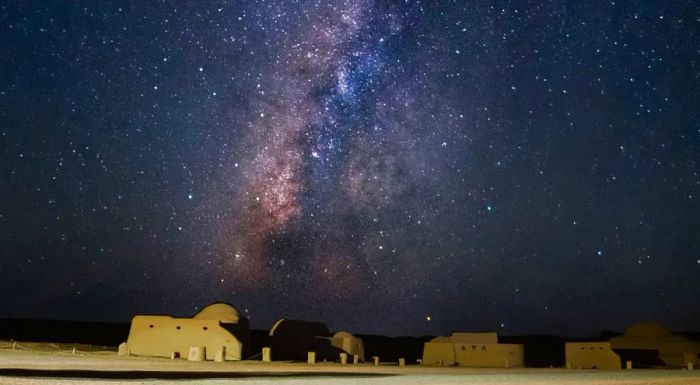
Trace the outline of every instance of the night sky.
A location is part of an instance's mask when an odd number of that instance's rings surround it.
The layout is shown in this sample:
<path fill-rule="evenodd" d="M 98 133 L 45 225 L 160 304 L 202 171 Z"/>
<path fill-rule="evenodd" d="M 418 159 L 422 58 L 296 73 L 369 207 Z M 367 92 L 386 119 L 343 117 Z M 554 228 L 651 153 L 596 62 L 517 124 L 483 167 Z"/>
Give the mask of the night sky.
<path fill-rule="evenodd" d="M 592 336 L 602 329 L 622 330 L 636 321 L 656 319 L 674 330 L 700 330 L 700 5 L 693 1 L 337 1 L 17 1 L 0 6 L 0 317 L 124 321 L 139 312 L 189 316 L 213 301 L 229 301 L 251 320 L 251 327 L 268 329 L 277 317 L 322 320 L 333 330 L 394 335 L 446 334 L 454 330 L 495 330 L 503 334 L 543 333 Z"/>

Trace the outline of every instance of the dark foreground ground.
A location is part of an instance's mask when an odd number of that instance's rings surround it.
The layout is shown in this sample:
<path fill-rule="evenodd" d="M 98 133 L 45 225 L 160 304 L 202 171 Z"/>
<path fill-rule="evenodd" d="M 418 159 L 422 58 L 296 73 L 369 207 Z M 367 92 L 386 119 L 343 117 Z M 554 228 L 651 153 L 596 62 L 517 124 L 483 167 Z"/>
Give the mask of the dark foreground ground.
<path fill-rule="evenodd" d="M 700 385 L 700 371 L 676 370 L 643 370 L 591 371 L 556 369 L 479 369 L 423 367 L 412 365 L 401 367 L 391 364 L 376 366 L 366 364 L 356 365 L 342 365 L 335 363 L 321 363 L 314 365 L 298 363 L 247 361 L 217 363 L 135 357 L 119 357 L 112 351 L 63 350 L 60 346 L 54 346 L 23 344 L 23 350 L 7 349 L 6 344 L 0 350 L 0 384 L 32 385 L 59 384 L 87 384 L 98 383 L 102 385 L 131 384 L 230 384 L 234 382 L 248 385 L 263 384 L 393 385 L 398 384 L 427 385 L 477 384 L 604 385 Z"/>

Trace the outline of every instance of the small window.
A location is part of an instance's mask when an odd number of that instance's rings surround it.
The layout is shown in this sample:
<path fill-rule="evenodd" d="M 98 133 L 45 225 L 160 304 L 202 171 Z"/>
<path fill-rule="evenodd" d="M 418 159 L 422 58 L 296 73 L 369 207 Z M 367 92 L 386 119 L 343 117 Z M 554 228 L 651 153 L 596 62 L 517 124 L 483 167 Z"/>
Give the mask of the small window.
<path fill-rule="evenodd" d="M 176 326 L 176 329 L 179 330 L 181 329 L 181 326 Z"/>
<path fill-rule="evenodd" d="M 154 326 L 155 325 L 151 324 L 150 323 L 149 328 L 154 328 Z"/>
<path fill-rule="evenodd" d="M 205 325 L 203 328 L 204 331 L 207 331 L 208 329 L 207 325 L 206 327 Z"/>

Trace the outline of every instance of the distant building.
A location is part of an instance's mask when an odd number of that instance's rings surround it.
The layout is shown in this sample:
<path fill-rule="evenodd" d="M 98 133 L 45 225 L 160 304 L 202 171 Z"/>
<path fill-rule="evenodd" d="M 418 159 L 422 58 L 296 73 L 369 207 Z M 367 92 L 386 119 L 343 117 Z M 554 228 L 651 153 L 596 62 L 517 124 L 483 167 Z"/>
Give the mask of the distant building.
<path fill-rule="evenodd" d="M 638 358 L 642 360 L 649 357 L 654 358 L 658 357 L 661 363 L 666 366 L 684 366 L 688 363 L 696 364 L 698 360 L 698 353 L 700 353 L 700 343 L 690 340 L 683 336 L 675 335 L 669 330 L 660 324 L 653 322 L 643 322 L 631 326 L 626 330 L 622 336 L 614 337 L 609 340 L 612 349 L 623 357 L 629 357 L 634 361 Z"/>
<path fill-rule="evenodd" d="M 451 366 L 480 367 L 524 367 L 524 346 L 519 344 L 498 344 L 497 333 L 467 333 L 455 332 L 451 336 L 437 337 L 424 344 L 422 363 L 426 365 Z"/>
<path fill-rule="evenodd" d="M 315 352 L 317 361 L 335 361 L 339 360 L 339 354 L 344 350 L 332 345 L 330 330 L 322 323 L 313 321 L 295 320 L 281 318 L 274 323 L 269 332 L 269 338 L 271 349 L 272 360 L 279 361 L 307 361 L 307 352 Z"/>
<path fill-rule="evenodd" d="M 137 315 L 132 319 L 130 331 L 126 344 L 126 352 L 133 355 L 163 357 L 186 357 L 190 347 L 203 347 L 205 351 L 206 360 L 213 360 L 217 349 L 225 349 L 224 360 L 239 360 L 243 359 L 244 346 L 247 342 L 249 337 L 248 320 L 239 315 L 238 311 L 231 305 L 223 303 L 216 303 L 206 307 L 192 318 L 177 318 L 159 315 Z"/>
<path fill-rule="evenodd" d="M 344 331 L 336 332 L 331 339 L 332 346 L 336 347 L 343 350 L 351 356 L 357 355 L 360 361 L 364 361 L 365 360 L 363 340 L 355 336 L 348 332 Z"/>
<path fill-rule="evenodd" d="M 567 369 L 594 369 L 617 370 L 621 369 L 622 365 L 620 356 L 612 350 L 610 342 L 569 342 L 565 344 L 565 357 Z"/>

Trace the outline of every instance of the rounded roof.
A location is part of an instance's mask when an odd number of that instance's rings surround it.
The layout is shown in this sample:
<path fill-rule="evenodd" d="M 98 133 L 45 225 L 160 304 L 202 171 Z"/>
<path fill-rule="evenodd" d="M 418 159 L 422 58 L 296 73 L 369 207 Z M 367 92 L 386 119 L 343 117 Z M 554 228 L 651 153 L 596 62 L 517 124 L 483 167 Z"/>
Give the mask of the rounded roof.
<path fill-rule="evenodd" d="M 658 323 L 654 322 L 641 322 L 631 326 L 625 331 L 624 336 L 629 337 L 667 337 L 672 336 L 672 332 L 662 325 Z"/>
<path fill-rule="evenodd" d="M 340 332 L 336 332 L 333 336 L 333 338 L 354 338 L 354 334 L 353 336 L 350 332 L 344 331 L 338 331 Z"/>
<path fill-rule="evenodd" d="M 330 334 L 326 325 L 320 322 L 300 320 L 296 320 L 281 318 L 274 323 L 269 332 L 269 336 L 295 335 L 297 336 L 301 335 L 310 336 L 329 336 Z"/>
<path fill-rule="evenodd" d="M 203 309 L 192 318 L 197 319 L 217 320 L 222 323 L 238 323 L 240 318 L 239 313 L 236 308 L 229 304 L 223 303 L 215 303 L 208 306 Z"/>
<path fill-rule="evenodd" d="M 284 318 L 281 318 L 274 323 L 269 332 L 270 337 L 271 336 L 274 336 L 276 331 L 285 320 Z"/>

